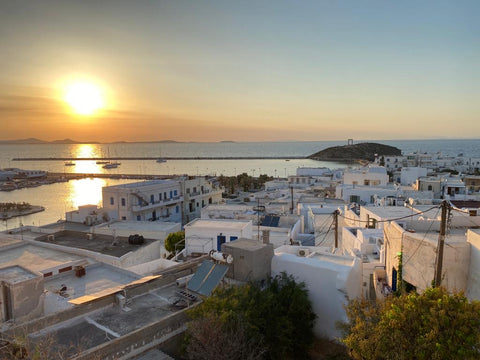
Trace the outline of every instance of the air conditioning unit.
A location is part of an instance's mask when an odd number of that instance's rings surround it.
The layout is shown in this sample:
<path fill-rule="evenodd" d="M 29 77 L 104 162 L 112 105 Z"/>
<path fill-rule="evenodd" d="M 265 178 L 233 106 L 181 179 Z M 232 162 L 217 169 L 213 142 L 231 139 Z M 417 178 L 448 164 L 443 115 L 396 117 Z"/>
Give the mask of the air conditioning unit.
<path fill-rule="evenodd" d="M 309 255 L 310 253 L 309 249 L 300 249 L 297 251 L 297 255 L 301 257 L 305 257 Z"/>

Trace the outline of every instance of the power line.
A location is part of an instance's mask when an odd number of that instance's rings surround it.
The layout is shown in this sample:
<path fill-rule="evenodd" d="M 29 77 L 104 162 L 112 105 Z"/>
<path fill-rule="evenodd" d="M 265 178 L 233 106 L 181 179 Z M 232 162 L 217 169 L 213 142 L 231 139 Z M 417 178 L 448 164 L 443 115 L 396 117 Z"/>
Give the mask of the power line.
<path fill-rule="evenodd" d="M 394 221 L 403 219 L 416 216 L 427 212 L 436 208 L 440 208 L 440 206 L 435 206 L 426 210 L 418 212 L 414 214 L 404 216 L 396 218 L 382 220 L 378 220 L 376 221 L 377 223 Z M 353 222 L 369 223 L 369 221 L 364 220 L 360 220 L 356 219 L 348 218 L 341 214 L 338 215 L 342 217 L 346 220 L 355 221 Z"/>
<path fill-rule="evenodd" d="M 403 263 L 403 266 L 405 266 L 414 256 L 419 249 L 426 238 L 431 229 L 433 225 L 434 221 L 431 221 L 431 223 L 426 233 L 425 233 L 423 238 L 417 247 L 407 260 Z M 435 216 L 435 218 L 436 218 L 440 209 L 439 207 Z M 403 233 L 402 236 L 403 238 Z"/>
<path fill-rule="evenodd" d="M 325 234 L 324 238 L 317 244 L 315 245 L 318 246 L 319 246 L 325 242 L 327 236 L 331 229 L 333 224 L 334 224 L 334 222 L 333 220 L 329 227 L 326 233 Z"/>

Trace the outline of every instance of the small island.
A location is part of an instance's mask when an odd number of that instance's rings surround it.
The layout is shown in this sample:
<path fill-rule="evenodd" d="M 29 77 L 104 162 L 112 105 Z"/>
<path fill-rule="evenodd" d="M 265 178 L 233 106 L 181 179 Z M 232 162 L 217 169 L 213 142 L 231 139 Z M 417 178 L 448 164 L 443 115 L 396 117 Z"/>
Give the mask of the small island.
<path fill-rule="evenodd" d="M 341 146 L 336 146 L 328 148 L 308 156 L 309 159 L 324 161 L 340 161 L 344 162 L 369 161 L 374 161 L 375 156 L 401 156 L 401 150 L 395 147 L 378 143 L 360 143 Z"/>
<path fill-rule="evenodd" d="M 9 203 L 0 203 L 0 219 L 7 220 L 15 217 L 29 215 L 35 213 L 40 212 L 45 210 L 45 208 L 41 206 L 34 206 L 28 203 L 23 202 L 19 203 L 7 202 Z"/>

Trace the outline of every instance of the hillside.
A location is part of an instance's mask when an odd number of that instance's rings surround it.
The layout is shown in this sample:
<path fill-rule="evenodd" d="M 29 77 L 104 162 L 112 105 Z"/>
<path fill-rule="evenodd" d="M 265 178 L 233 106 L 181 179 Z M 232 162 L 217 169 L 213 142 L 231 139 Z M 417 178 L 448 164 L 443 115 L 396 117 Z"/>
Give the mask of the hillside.
<path fill-rule="evenodd" d="M 377 143 L 361 143 L 357 144 L 331 147 L 318 152 L 307 157 L 310 159 L 325 161 L 355 161 L 362 160 L 373 161 L 376 153 L 380 156 L 385 155 L 395 156 L 396 155 L 401 155 L 401 150 L 395 147 Z"/>

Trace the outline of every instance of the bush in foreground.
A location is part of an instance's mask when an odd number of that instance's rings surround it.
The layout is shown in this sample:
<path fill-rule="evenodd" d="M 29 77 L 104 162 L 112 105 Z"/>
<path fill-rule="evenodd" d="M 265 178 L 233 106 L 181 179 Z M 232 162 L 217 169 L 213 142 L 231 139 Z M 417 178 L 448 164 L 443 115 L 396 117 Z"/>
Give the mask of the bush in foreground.
<path fill-rule="evenodd" d="M 349 323 L 342 326 L 345 332 L 344 343 L 349 347 L 351 355 L 356 359 L 455 359 L 480 359 L 480 302 L 471 302 L 461 293 L 450 295 L 444 288 L 430 288 L 421 294 L 411 293 L 389 298 L 383 303 L 370 302 L 365 300 L 354 300 L 346 307 Z"/>
<path fill-rule="evenodd" d="M 271 279 L 262 287 L 258 282 L 240 286 L 225 287 L 217 290 L 199 306 L 189 311 L 189 315 L 192 319 L 187 330 L 187 343 L 186 348 L 187 356 L 191 359 L 259 359 L 263 358 L 270 359 L 304 358 L 314 338 L 313 329 L 315 318 L 304 283 L 296 283 L 293 277 L 283 274 Z M 250 349 L 248 358 L 238 350 L 243 348 Z M 202 329 L 210 327 L 215 329 L 209 332 Z M 223 354 L 216 357 L 212 354 Z"/>

